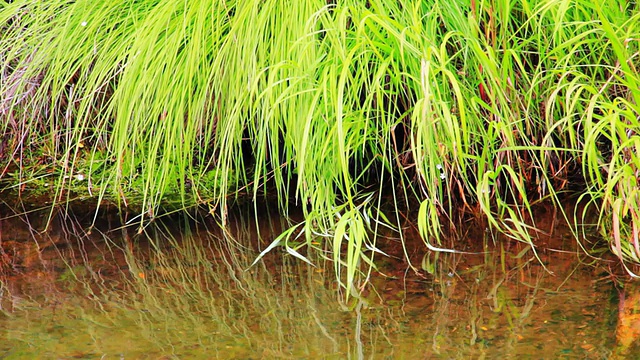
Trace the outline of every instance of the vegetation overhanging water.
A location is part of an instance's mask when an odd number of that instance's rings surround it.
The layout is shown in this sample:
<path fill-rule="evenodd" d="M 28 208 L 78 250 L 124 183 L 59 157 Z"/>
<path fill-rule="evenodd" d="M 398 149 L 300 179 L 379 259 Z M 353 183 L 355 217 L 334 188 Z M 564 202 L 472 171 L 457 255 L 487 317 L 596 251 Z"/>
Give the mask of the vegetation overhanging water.
<path fill-rule="evenodd" d="M 6 192 L 47 196 L 58 210 L 76 198 L 91 198 L 103 207 L 108 203 L 140 213 L 134 220 L 141 232 L 163 213 L 197 206 L 226 223 L 229 203 L 239 198 L 273 197 L 284 215 L 293 204 L 302 208 L 304 218 L 284 230 L 259 257 L 278 247 L 302 261 L 310 262 L 314 251 L 330 259 L 345 298 L 358 293 L 381 254 L 380 229 L 396 228 L 402 239 L 405 216 L 416 226 L 428 250 L 451 251 L 442 243 L 443 232 L 463 232 L 463 214 L 482 216 L 492 229 L 528 245 L 537 255 L 536 224 L 531 222 L 532 205 L 542 201 L 552 202 L 575 227 L 571 230 L 576 241 L 584 242 L 585 213 L 597 212 L 595 226 L 633 276 L 630 265 L 640 262 L 640 204 L 638 184 L 640 161 L 638 56 L 640 52 L 640 14 L 634 1 L 549 0 L 535 1 L 343 0 L 267 1 L 237 0 L 45 1 L 16 0 L 0 2 L 0 187 Z M 584 212 L 564 213 L 559 199 L 574 194 L 586 205 Z"/>

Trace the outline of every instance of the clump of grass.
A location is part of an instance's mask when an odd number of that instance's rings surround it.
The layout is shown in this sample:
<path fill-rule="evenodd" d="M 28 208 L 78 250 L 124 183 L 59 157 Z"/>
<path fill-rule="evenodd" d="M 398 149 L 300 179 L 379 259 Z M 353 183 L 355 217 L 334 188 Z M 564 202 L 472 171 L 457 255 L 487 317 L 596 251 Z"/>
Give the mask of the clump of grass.
<path fill-rule="evenodd" d="M 376 228 L 401 223 L 398 217 L 389 219 L 379 210 L 385 188 L 393 188 L 395 208 L 403 207 L 401 199 L 421 201 L 416 221 L 427 246 L 439 250 L 443 225 L 454 226 L 454 214 L 462 209 L 480 211 L 493 227 L 513 238 L 534 245 L 534 225 L 528 225 L 532 203 L 543 200 L 559 201 L 560 192 L 578 189 L 601 213 L 599 224 L 605 238 L 612 239 L 612 248 L 623 260 L 638 261 L 638 134 L 638 18 L 633 3 L 621 2 L 606 7 L 586 1 L 388 1 L 220 1 L 151 1 L 98 3 L 85 1 L 18 2 L 0 4 L 1 117 L 4 121 L 3 176 L 10 169 L 15 175 L 12 186 L 30 181 L 28 167 L 54 169 L 56 197 L 63 200 L 74 174 L 90 174 L 89 192 L 99 199 L 110 196 L 129 207 L 135 191 L 144 219 L 155 217 L 170 192 L 178 193 L 184 206 L 206 204 L 225 218 L 228 199 L 242 193 L 257 198 L 264 190 L 277 195 L 282 212 L 293 202 L 303 207 L 306 219 L 274 242 L 303 260 L 300 247 L 328 247 L 347 294 L 357 285 L 360 263 L 374 265 Z M 199 181 L 212 171 L 219 175 L 215 184 Z M 316 246 L 318 235 L 328 241 Z"/>

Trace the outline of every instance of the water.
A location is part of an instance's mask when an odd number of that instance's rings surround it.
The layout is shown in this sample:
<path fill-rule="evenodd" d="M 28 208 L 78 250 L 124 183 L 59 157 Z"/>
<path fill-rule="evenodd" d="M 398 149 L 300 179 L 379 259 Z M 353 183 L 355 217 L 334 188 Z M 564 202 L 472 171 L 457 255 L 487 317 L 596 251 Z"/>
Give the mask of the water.
<path fill-rule="evenodd" d="M 105 214 L 97 227 L 87 231 L 87 212 L 80 211 L 65 217 L 57 214 L 48 230 L 40 232 L 45 222 L 41 215 L 5 217 L 0 223 L 1 258 L 0 293 L 0 357 L 10 359 L 54 358 L 59 359 L 171 359 L 175 358 L 270 359 L 542 359 L 588 359 L 633 358 L 639 349 L 635 339 L 640 333 L 640 293 L 632 282 L 619 291 L 609 270 L 617 266 L 616 261 L 591 259 L 577 250 L 567 227 L 543 214 L 538 224 L 552 224 L 553 235 L 538 240 L 546 246 L 537 248 L 538 261 L 527 244 L 496 240 L 482 228 L 472 228 L 455 246 L 477 254 L 429 253 L 418 238 L 407 240 L 414 270 L 402 259 L 403 250 L 398 239 L 386 238 L 377 242 L 392 258 L 378 257 L 379 271 L 375 271 L 361 299 L 339 297 L 331 264 L 314 257 L 315 268 L 276 250 L 255 266 L 249 267 L 261 248 L 265 248 L 282 227 L 281 219 L 264 218 L 257 226 L 240 215 L 225 232 L 206 220 L 197 224 L 177 218 L 157 222 L 138 235 L 134 228 L 120 228 L 115 218 Z"/>

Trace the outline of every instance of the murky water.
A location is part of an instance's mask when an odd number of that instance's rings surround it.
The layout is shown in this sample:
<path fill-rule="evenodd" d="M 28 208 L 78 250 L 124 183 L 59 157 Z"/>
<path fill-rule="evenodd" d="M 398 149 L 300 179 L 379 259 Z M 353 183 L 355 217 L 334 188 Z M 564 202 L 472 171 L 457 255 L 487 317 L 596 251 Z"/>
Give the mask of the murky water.
<path fill-rule="evenodd" d="M 139 236 L 133 228 L 119 228 L 105 215 L 103 223 L 87 232 L 87 220 L 73 213 L 65 218 L 58 214 L 47 232 L 40 232 L 45 221 L 39 216 L 5 216 L 0 222 L 0 357 L 11 359 L 53 358 L 60 359 L 160 359 L 181 358 L 268 359 L 283 358 L 373 359 L 575 359 L 633 358 L 639 349 L 635 339 L 640 333 L 640 293 L 632 282 L 622 290 L 615 287 L 609 270 L 616 262 L 592 259 L 578 251 L 566 227 L 557 222 L 552 236 L 539 239 L 546 246 L 537 248 L 538 260 L 527 244 L 499 241 L 495 245 L 491 234 L 481 229 L 472 230 L 455 245 L 474 254 L 429 253 L 416 237 L 408 248 L 414 270 L 404 261 L 399 241 L 390 237 L 378 242 L 391 258 L 378 258 L 380 269 L 374 273 L 362 299 L 339 300 L 331 265 L 315 257 L 315 268 L 277 250 L 250 268 L 260 249 L 266 247 L 282 226 L 279 220 L 264 220 L 259 224 L 237 220 L 224 232 L 212 224 L 192 222 L 175 218 L 157 222 Z M 538 224 L 553 220 L 548 213 Z"/>

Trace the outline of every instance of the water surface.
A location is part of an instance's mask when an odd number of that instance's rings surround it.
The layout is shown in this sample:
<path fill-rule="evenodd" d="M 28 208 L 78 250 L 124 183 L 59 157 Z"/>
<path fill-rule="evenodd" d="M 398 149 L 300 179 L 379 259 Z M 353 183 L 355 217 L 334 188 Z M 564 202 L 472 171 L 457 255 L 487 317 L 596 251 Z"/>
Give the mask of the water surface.
<path fill-rule="evenodd" d="M 407 239 L 411 266 L 403 257 L 401 242 L 391 232 L 380 237 L 378 244 L 390 257 L 378 257 L 379 269 L 373 272 L 362 297 L 344 301 L 344 294 L 339 294 L 331 264 L 316 256 L 312 267 L 277 249 L 252 268 L 251 263 L 283 227 L 283 220 L 266 216 L 256 225 L 250 216 L 236 216 L 224 232 L 210 220 L 195 222 L 177 218 L 158 220 L 139 235 L 134 227 L 120 227 L 116 216 L 105 215 L 99 224 L 89 231 L 90 215 L 82 211 L 56 216 L 46 232 L 42 215 L 12 216 L 8 212 L 0 222 L 0 357 L 11 359 L 51 358 L 76 359 L 154 359 L 195 358 L 250 359 L 279 358 L 376 359 L 574 359 L 628 358 L 639 349 L 634 340 L 640 332 L 640 297 L 632 282 L 622 289 L 613 285 L 620 282 L 610 275 L 617 263 L 609 260 L 594 260 L 578 250 L 567 226 L 543 211 L 537 224 L 552 226 L 553 234 L 541 236 L 535 253 L 528 244 L 501 239 L 480 227 L 470 228 L 454 246 L 471 254 L 434 253 L 427 250 L 418 237 Z"/>

